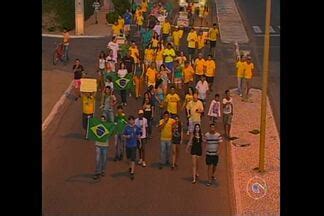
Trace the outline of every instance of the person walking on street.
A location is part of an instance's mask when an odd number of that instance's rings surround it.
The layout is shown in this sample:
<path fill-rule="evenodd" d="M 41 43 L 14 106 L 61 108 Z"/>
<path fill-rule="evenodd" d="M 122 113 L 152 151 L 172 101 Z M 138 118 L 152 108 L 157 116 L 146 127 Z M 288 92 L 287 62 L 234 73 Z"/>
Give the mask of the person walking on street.
<path fill-rule="evenodd" d="M 98 14 L 100 10 L 101 6 L 99 0 L 95 0 L 92 5 L 92 6 L 94 9 L 95 24 L 98 24 Z"/>
<path fill-rule="evenodd" d="M 182 129 L 182 125 L 180 119 L 178 115 L 176 115 L 175 118 L 175 122 L 172 126 L 172 162 L 171 169 L 173 169 L 176 167 L 178 167 L 178 163 L 177 163 L 179 155 L 179 145 L 181 145 L 183 136 Z"/>
<path fill-rule="evenodd" d="M 113 51 L 114 50 L 109 49 L 108 52 L 108 54 L 106 58 L 106 63 L 107 73 L 114 72 L 116 72 L 116 65 L 117 61 L 114 60 Z"/>
<path fill-rule="evenodd" d="M 206 153 L 206 164 L 208 168 L 207 171 L 208 181 L 207 186 L 211 186 L 212 182 L 212 180 L 216 180 L 215 175 L 217 165 L 219 160 L 220 148 L 220 142 L 222 142 L 222 138 L 220 134 L 221 133 L 216 132 L 216 125 L 212 122 L 209 127 L 209 132 L 206 133 L 204 137 Z"/>
<path fill-rule="evenodd" d="M 144 102 L 143 106 L 144 116 L 147 120 L 148 127 L 147 134 L 150 139 L 152 138 L 152 127 L 153 121 L 152 123 L 154 116 L 154 106 L 153 106 L 151 101 L 147 98 L 144 101 Z"/>
<path fill-rule="evenodd" d="M 64 28 L 63 33 L 63 50 L 64 54 L 63 55 L 63 60 L 65 64 L 69 59 L 69 55 L 68 55 L 70 40 L 70 36 L 66 28 Z"/>
<path fill-rule="evenodd" d="M 159 72 L 160 79 L 164 80 L 163 81 L 162 84 L 162 88 L 165 96 L 167 94 L 168 84 L 171 82 L 169 77 L 170 77 L 171 72 L 163 63 L 160 67 L 160 74 Z"/>
<path fill-rule="evenodd" d="M 101 93 L 104 89 L 104 76 L 106 72 L 106 56 L 104 52 L 105 51 L 101 51 L 98 58 L 97 67 L 97 71 L 98 75 L 97 80 L 97 91 Z"/>
<path fill-rule="evenodd" d="M 184 84 L 184 90 L 187 91 L 188 91 L 188 88 L 193 85 L 194 78 L 194 74 L 195 74 L 194 70 L 189 61 L 185 61 L 185 65 L 183 69 L 184 81 L 183 80 Z"/>
<path fill-rule="evenodd" d="M 194 91 L 192 101 L 188 102 L 187 106 L 186 106 L 189 122 L 189 128 L 190 138 L 188 139 L 191 139 L 193 134 L 194 129 L 194 125 L 199 124 L 200 126 L 201 122 L 201 116 L 204 111 L 204 107 L 202 102 L 199 100 L 198 99 L 198 93 Z"/>
<path fill-rule="evenodd" d="M 120 67 L 117 73 L 118 77 L 120 78 L 124 78 L 127 74 L 128 72 L 126 68 L 124 63 L 122 62 L 120 65 Z M 127 94 L 126 89 L 120 89 L 120 94 L 122 103 L 125 107 L 127 104 Z"/>
<path fill-rule="evenodd" d="M 190 31 L 187 37 L 188 47 L 189 61 L 191 61 L 194 57 L 195 53 L 196 45 L 198 38 L 197 33 L 193 27 L 191 27 Z"/>
<path fill-rule="evenodd" d="M 175 32 L 174 30 L 172 34 L 173 44 L 174 46 L 176 51 L 179 51 L 180 43 L 181 40 L 183 36 L 183 30 L 180 30 L 178 26 L 176 26 Z"/>
<path fill-rule="evenodd" d="M 142 70 L 143 68 L 140 63 L 135 63 L 134 74 L 133 78 L 135 83 L 135 98 L 137 99 L 142 96 L 141 95 L 143 90 L 143 70 Z"/>
<path fill-rule="evenodd" d="M 219 94 L 215 94 L 214 98 L 211 103 L 209 107 L 209 110 L 207 115 L 210 117 L 210 121 L 215 124 L 216 124 L 217 119 L 221 117 L 221 111 L 220 96 Z"/>
<path fill-rule="evenodd" d="M 95 92 L 82 92 L 82 108 L 83 106 L 82 121 L 83 128 L 85 131 L 85 139 L 87 139 L 88 127 L 88 120 L 94 116 L 95 108 Z"/>
<path fill-rule="evenodd" d="M 201 76 L 203 76 L 205 72 L 205 68 L 206 64 L 205 59 L 203 57 L 202 53 L 198 53 L 198 59 L 197 57 L 194 63 L 195 71 L 195 84 L 197 84 L 197 83 L 201 78 Z"/>
<path fill-rule="evenodd" d="M 155 86 L 155 95 L 154 93 L 156 103 L 155 104 L 156 117 L 157 116 L 159 120 L 160 119 L 162 118 L 164 97 L 165 96 L 164 91 L 162 85 L 163 85 L 163 81 L 160 77 L 159 81 L 158 79 Z"/>
<path fill-rule="evenodd" d="M 225 134 L 225 138 L 230 139 L 231 139 L 230 132 L 231 128 L 231 124 L 233 115 L 233 103 L 232 99 L 230 95 L 230 91 L 228 90 L 226 90 L 225 93 L 225 97 L 224 97 L 222 102 L 223 106 L 223 121 Z"/>
<path fill-rule="evenodd" d="M 131 41 L 131 47 L 130 45 L 129 49 L 131 52 L 131 56 L 133 57 L 135 65 L 136 63 L 140 63 L 140 59 L 139 50 L 135 42 L 136 41 Z"/>
<path fill-rule="evenodd" d="M 212 55 L 210 54 L 209 53 L 208 58 L 205 62 L 205 71 L 206 81 L 207 81 L 209 86 L 209 90 L 212 91 L 212 87 L 214 80 L 214 78 L 216 74 L 216 62 L 212 59 Z"/>
<path fill-rule="evenodd" d="M 197 83 L 196 88 L 198 92 L 198 96 L 199 100 L 201 100 L 204 106 L 206 104 L 206 100 L 209 89 L 208 82 L 207 83 L 206 78 L 203 74 L 200 78 L 200 79 Z"/>
<path fill-rule="evenodd" d="M 126 36 L 127 37 L 128 37 L 131 29 L 132 19 L 132 12 L 131 14 L 128 8 L 123 16 L 124 20 L 125 20 L 124 27 L 124 32 Z"/>
<path fill-rule="evenodd" d="M 126 154 L 128 161 L 129 165 L 129 169 L 130 175 L 131 180 L 134 180 L 135 165 L 137 146 L 137 141 L 140 140 L 141 134 L 141 129 L 135 125 L 135 119 L 133 116 L 129 116 L 128 119 L 128 123 L 124 130 L 123 136 L 126 140 Z"/>
<path fill-rule="evenodd" d="M 147 141 L 147 131 L 148 125 L 147 120 L 144 116 L 144 112 L 143 110 L 139 110 L 138 113 L 138 118 L 135 119 L 135 125 L 141 129 L 141 136 L 139 140 L 137 141 L 137 145 L 139 153 L 139 159 L 138 164 L 144 166 L 142 167 L 146 167 L 145 154 L 145 148 Z"/>
<path fill-rule="evenodd" d="M 163 63 L 163 53 L 164 49 L 161 42 L 158 42 L 157 49 L 155 51 L 155 60 L 157 68 L 160 69 L 160 68 Z"/>
<path fill-rule="evenodd" d="M 183 75 L 183 68 L 180 64 L 178 60 L 177 61 L 176 59 L 175 64 L 174 78 L 173 83 L 175 84 L 176 88 L 180 90 L 182 89 Z"/>
<path fill-rule="evenodd" d="M 114 123 L 114 106 L 116 105 L 117 101 L 115 95 L 112 94 L 112 90 L 110 86 L 106 86 L 105 89 L 104 93 L 102 96 L 100 109 L 103 109 L 103 115 L 105 115 L 107 121 Z"/>
<path fill-rule="evenodd" d="M 158 73 L 155 67 L 155 62 L 151 62 L 153 63 L 150 63 L 149 67 L 146 72 L 146 85 L 148 86 L 153 85 L 151 86 L 155 86 L 155 85 L 157 78 Z"/>
<path fill-rule="evenodd" d="M 203 53 L 206 42 L 206 38 L 205 35 L 204 35 L 202 30 L 201 29 L 198 33 L 197 40 L 197 45 L 198 53 Z"/>
<path fill-rule="evenodd" d="M 134 59 L 131 55 L 131 51 L 129 49 L 127 53 L 122 59 L 123 64 L 124 63 L 128 73 L 133 73 L 135 68 L 135 63 Z"/>
<path fill-rule="evenodd" d="M 80 89 L 81 83 L 81 79 L 84 75 L 84 67 L 80 64 L 80 60 L 76 58 L 75 63 L 72 68 L 73 70 L 74 76 L 74 80 L 73 85 L 76 96 L 75 94 L 75 100 L 76 100 L 81 96 Z"/>
<path fill-rule="evenodd" d="M 238 85 L 237 92 L 241 97 L 243 92 L 242 89 L 242 82 L 244 77 L 245 63 L 245 58 L 243 55 L 241 56 L 239 61 L 237 61 L 236 65 L 237 73 L 237 77 Z"/>
<path fill-rule="evenodd" d="M 123 160 L 124 151 L 125 145 L 125 140 L 124 140 L 122 135 L 122 131 L 120 131 L 115 134 L 115 156 L 114 161 L 119 161 Z M 116 124 L 120 121 L 126 121 L 126 116 L 124 112 L 123 107 L 122 105 L 118 105 L 117 108 L 117 113 L 114 119 Z"/>
<path fill-rule="evenodd" d="M 165 66 L 171 71 L 171 77 L 173 77 L 174 69 L 174 61 L 175 55 L 176 57 L 175 51 L 172 47 L 171 43 L 168 43 L 167 46 L 167 48 L 163 50 L 164 62 Z"/>
<path fill-rule="evenodd" d="M 187 108 L 186 108 L 189 103 L 193 100 L 194 89 L 191 85 L 188 89 L 187 91 L 186 89 L 185 102 L 184 101 L 183 105 L 182 109 L 185 110 L 186 117 L 187 121 L 186 123 L 187 129 L 187 135 L 189 135 L 189 114 Z"/>
<path fill-rule="evenodd" d="M 161 131 L 161 143 L 160 162 L 159 169 L 163 169 L 163 165 L 169 164 L 169 159 L 171 150 L 172 130 L 172 125 L 176 122 L 174 119 L 170 118 L 169 113 L 168 111 L 165 111 L 163 115 L 163 119 L 161 119 L 158 126 L 157 126 Z"/>
<path fill-rule="evenodd" d="M 245 61 L 244 74 L 244 78 L 246 82 L 246 98 L 248 98 L 250 89 L 250 82 L 253 76 L 254 72 L 254 65 L 251 61 L 251 57 L 249 56 L 248 55 L 246 62 Z"/>
<path fill-rule="evenodd" d="M 107 46 L 107 48 L 112 50 L 112 59 L 115 63 L 116 65 L 118 57 L 119 46 L 117 42 L 117 38 L 118 37 L 114 36 L 112 37 L 112 41 L 109 42 Z"/>
<path fill-rule="evenodd" d="M 170 89 L 170 93 L 166 95 L 165 102 L 167 109 L 170 115 L 170 117 L 174 119 L 176 114 L 178 114 L 178 110 L 180 110 L 180 98 L 178 94 L 176 92 L 175 86 L 171 86 Z"/>
<path fill-rule="evenodd" d="M 96 169 L 95 174 L 93 177 L 94 180 L 96 180 L 101 177 L 104 177 L 107 164 L 108 151 L 109 143 L 109 139 L 108 137 L 107 141 L 103 142 L 96 141 L 95 143 L 96 149 Z M 106 119 L 105 115 L 102 115 L 101 117 L 101 121 L 105 123 Z"/>
<path fill-rule="evenodd" d="M 212 28 L 209 29 L 208 36 L 210 43 L 210 53 L 214 54 L 212 55 L 215 56 L 216 56 L 216 42 L 218 38 L 219 32 L 218 27 L 217 29 L 217 25 L 218 24 L 214 23 Z"/>
<path fill-rule="evenodd" d="M 193 136 L 189 141 L 187 145 L 186 151 L 189 152 L 189 148 L 191 148 L 190 152 L 192 156 L 192 175 L 193 177 L 192 184 L 196 184 L 196 180 L 199 176 L 198 172 L 199 164 L 199 160 L 202 155 L 202 143 L 203 139 L 202 135 L 201 128 L 200 124 L 195 124 L 194 127 Z"/>

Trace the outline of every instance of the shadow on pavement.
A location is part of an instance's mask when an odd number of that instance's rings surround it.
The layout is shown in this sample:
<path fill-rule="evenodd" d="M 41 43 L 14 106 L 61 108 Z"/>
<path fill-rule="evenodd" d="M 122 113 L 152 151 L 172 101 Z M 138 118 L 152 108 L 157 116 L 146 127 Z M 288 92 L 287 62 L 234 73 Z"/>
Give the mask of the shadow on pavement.
<path fill-rule="evenodd" d="M 78 139 L 83 140 L 84 138 L 84 136 L 82 134 L 78 133 L 72 133 L 64 135 L 61 137 L 67 138 Z"/>
<path fill-rule="evenodd" d="M 129 172 L 127 171 L 123 172 L 118 172 L 111 175 L 111 177 L 116 178 L 121 177 L 125 177 L 129 178 Z"/>
<path fill-rule="evenodd" d="M 93 178 L 94 174 L 81 174 L 73 176 L 72 176 L 67 179 L 66 178 L 66 182 L 79 182 L 88 183 L 92 184 L 100 182 L 100 177 L 98 180 L 94 180 Z"/>
<path fill-rule="evenodd" d="M 157 162 L 150 164 L 150 166 L 148 167 L 152 168 L 159 169 L 160 163 L 158 162 Z M 165 165 L 164 164 L 163 168 L 167 167 Z"/>

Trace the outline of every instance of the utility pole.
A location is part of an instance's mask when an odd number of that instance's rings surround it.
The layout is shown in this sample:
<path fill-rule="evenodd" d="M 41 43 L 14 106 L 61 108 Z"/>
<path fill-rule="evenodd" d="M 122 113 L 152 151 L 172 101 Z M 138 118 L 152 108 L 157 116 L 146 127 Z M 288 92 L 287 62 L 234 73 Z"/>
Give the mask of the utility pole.
<path fill-rule="evenodd" d="M 75 34 L 78 35 L 83 35 L 84 33 L 84 0 L 75 0 Z"/>

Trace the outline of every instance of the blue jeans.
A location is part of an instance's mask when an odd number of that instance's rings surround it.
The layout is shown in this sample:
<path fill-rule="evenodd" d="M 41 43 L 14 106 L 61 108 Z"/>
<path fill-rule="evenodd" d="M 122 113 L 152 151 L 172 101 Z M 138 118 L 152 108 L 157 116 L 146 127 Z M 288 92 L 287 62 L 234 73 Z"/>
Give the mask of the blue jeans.
<path fill-rule="evenodd" d="M 65 61 L 69 60 L 68 52 L 69 46 L 70 45 L 64 45 L 64 52 L 63 61 L 67 62 Z"/>
<path fill-rule="evenodd" d="M 238 86 L 237 90 L 239 94 L 242 94 L 242 84 L 243 78 L 239 77 L 237 78 L 238 82 Z"/>
<path fill-rule="evenodd" d="M 107 120 L 107 121 L 112 122 L 114 122 L 114 113 L 112 109 L 110 110 L 103 110 L 103 114 L 106 116 Z"/>
<path fill-rule="evenodd" d="M 123 155 L 125 147 L 125 141 L 122 136 L 122 134 L 119 134 L 115 135 L 115 145 L 116 149 L 115 154 L 115 158 L 117 158 L 118 159 L 123 157 Z"/>
<path fill-rule="evenodd" d="M 171 150 L 171 140 L 165 141 L 167 140 L 161 140 L 161 155 L 160 153 L 161 160 L 161 164 L 166 164 L 167 161 L 169 161 Z"/>
<path fill-rule="evenodd" d="M 165 63 L 165 65 L 171 72 L 172 75 L 173 73 L 174 63 L 172 62 L 167 62 L 169 63 Z"/>
<path fill-rule="evenodd" d="M 105 171 L 107 163 L 108 149 L 108 147 L 106 147 L 96 146 L 96 174 L 99 174 Z"/>

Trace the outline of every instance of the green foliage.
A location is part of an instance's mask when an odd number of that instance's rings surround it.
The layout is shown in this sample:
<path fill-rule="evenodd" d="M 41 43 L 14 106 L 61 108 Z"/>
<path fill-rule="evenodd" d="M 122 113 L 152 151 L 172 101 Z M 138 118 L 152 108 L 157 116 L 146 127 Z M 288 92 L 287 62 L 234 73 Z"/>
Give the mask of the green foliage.
<path fill-rule="evenodd" d="M 130 9 L 131 5 L 129 0 L 112 0 L 113 6 L 114 4 L 114 9 L 118 14 L 122 16 L 126 11 L 128 9 Z"/>
<path fill-rule="evenodd" d="M 106 19 L 109 24 L 113 24 L 114 22 L 118 20 L 118 18 L 119 14 L 115 11 L 113 11 L 106 14 Z"/>

